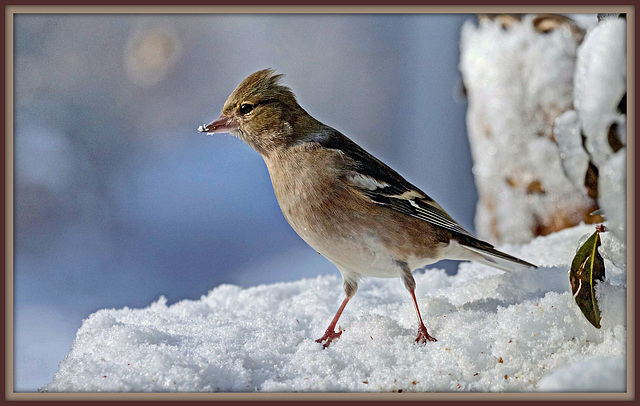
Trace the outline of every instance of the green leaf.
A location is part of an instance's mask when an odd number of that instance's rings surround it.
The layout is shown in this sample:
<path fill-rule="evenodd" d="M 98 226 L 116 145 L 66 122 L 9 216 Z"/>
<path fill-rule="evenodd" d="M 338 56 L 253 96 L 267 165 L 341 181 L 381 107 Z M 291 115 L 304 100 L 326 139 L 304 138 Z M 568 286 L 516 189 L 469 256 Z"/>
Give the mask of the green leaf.
<path fill-rule="evenodd" d="M 597 229 L 595 233 L 579 248 L 572 262 L 569 274 L 569 278 L 573 295 L 577 304 L 588 321 L 597 328 L 601 327 L 600 323 L 601 317 L 595 293 L 595 282 L 604 280 L 605 274 L 604 262 L 598 251 L 598 246 L 601 245 L 599 233 L 603 228 Z"/>

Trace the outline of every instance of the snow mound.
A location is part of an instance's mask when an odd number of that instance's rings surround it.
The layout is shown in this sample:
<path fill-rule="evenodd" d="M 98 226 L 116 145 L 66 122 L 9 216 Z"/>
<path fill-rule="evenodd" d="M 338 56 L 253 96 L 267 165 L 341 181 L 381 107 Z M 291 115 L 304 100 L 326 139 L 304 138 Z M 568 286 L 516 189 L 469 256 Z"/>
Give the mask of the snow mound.
<path fill-rule="evenodd" d="M 595 329 L 582 315 L 570 293 L 567 271 L 581 237 L 594 231 L 593 226 L 582 225 L 536 239 L 524 246 L 501 246 L 506 251 L 538 264 L 540 268 L 506 274 L 475 263 L 462 263 L 456 276 L 448 276 L 442 269 L 416 273 L 417 295 L 429 332 L 439 340 L 421 346 L 414 342 L 417 326 L 409 295 L 398 279 L 364 279 L 355 298 L 349 303 L 339 323 L 345 333 L 326 350 L 313 340 L 321 336 L 342 300 L 342 281 L 337 275 L 247 288 L 222 284 L 197 301 L 185 300 L 169 306 L 163 297 L 144 309 L 102 309 L 84 320 L 67 357 L 62 361 L 53 381 L 40 390 L 46 392 L 165 392 L 176 391 L 203 392 L 293 392 L 316 391 L 391 392 L 524 391 L 624 391 L 626 387 L 626 249 L 609 233 L 602 234 L 607 279 L 596 286 L 602 314 L 602 329 Z"/>

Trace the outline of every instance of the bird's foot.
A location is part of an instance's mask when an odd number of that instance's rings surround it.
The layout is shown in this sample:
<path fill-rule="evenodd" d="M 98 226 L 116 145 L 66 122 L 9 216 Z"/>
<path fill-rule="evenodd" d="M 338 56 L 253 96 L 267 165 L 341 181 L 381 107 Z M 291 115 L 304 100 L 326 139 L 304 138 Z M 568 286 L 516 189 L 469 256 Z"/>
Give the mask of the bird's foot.
<path fill-rule="evenodd" d="M 424 344 L 428 341 L 435 342 L 437 341 L 437 339 L 429 335 L 427 331 L 426 326 L 422 325 L 421 325 L 418 330 L 418 335 L 415 341 L 420 344 Z"/>
<path fill-rule="evenodd" d="M 333 340 L 339 338 L 342 333 L 342 331 L 340 327 L 338 327 L 339 331 L 338 332 L 328 329 L 326 330 L 324 334 L 321 338 L 316 340 L 316 342 L 321 343 L 324 341 L 327 341 L 323 344 L 323 348 L 327 348 L 331 343 Z"/>

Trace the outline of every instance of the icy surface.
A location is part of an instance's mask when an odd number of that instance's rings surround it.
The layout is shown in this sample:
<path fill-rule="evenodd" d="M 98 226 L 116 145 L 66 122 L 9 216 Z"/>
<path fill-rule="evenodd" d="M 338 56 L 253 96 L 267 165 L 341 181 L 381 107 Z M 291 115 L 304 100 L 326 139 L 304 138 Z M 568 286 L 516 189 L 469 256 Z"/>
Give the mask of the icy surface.
<path fill-rule="evenodd" d="M 501 246 L 506 251 L 538 264 L 539 268 L 521 272 L 505 273 L 477 264 L 463 263 L 455 277 L 437 269 L 416 274 L 417 296 L 430 333 L 440 341 L 422 345 L 415 344 L 416 322 L 409 295 L 398 279 L 364 279 L 355 298 L 348 305 L 339 323 L 345 333 L 326 350 L 313 340 L 321 336 L 342 299 L 342 282 L 336 275 L 243 289 L 233 285 L 220 285 L 197 301 L 182 301 L 168 306 L 164 297 L 144 309 L 102 309 L 83 321 L 68 356 L 63 360 L 52 382 L 44 387 L 43 391 L 183 391 L 262 392 L 346 391 L 415 392 L 452 391 L 624 391 L 626 387 L 626 273 L 625 248 L 611 233 L 602 233 L 607 280 L 596 286 L 603 318 L 601 329 L 595 329 L 583 316 L 570 295 L 567 271 L 581 237 L 594 231 L 593 226 L 582 225 L 530 241 L 526 246 Z"/>

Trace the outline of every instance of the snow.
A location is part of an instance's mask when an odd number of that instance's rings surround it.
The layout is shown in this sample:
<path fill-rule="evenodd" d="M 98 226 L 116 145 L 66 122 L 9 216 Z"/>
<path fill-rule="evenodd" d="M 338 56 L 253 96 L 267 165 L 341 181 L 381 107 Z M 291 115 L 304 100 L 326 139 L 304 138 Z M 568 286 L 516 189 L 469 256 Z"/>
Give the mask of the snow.
<path fill-rule="evenodd" d="M 598 168 L 598 203 L 609 223 L 609 231 L 622 240 L 626 240 L 626 160 L 627 148 L 626 113 L 618 112 L 618 106 L 626 93 L 626 20 L 612 16 L 608 16 L 586 34 L 584 41 L 578 49 L 574 80 L 574 110 L 569 110 L 555 120 L 554 132 L 560 149 L 563 168 L 574 184 L 579 187 L 584 177 L 589 160 Z M 609 135 L 609 130 L 612 125 L 616 125 L 620 144 L 617 151 L 613 149 Z"/>
<path fill-rule="evenodd" d="M 611 392 L 624 392 L 626 389 L 626 359 L 623 357 L 596 357 L 586 360 L 580 361 L 561 367 L 555 372 L 541 379 L 538 386 L 540 390 L 545 391 L 586 392 L 592 392 L 594 387 L 600 386 Z M 575 379 L 579 375 L 582 379 Z"/>
<path fill-rule="evenodd" d="M 558 146 L 562 167 L 564 172 L 574 185 L 576 189 L 580 190 L 584 187 L 585 177 L 589 164 L 589 157 L 582 144 L 580 132 L 580 124 L 577 112 L 573 110 L 569 110 L 556 119 L 554 127 L 554 133 Z"/>
<path fill-rule="evenodd" d="M 597 23 L 594 15 L 578 17 L 585 30 L 583 42 L 565 26 L 541 36 L 534 28 L 534 15 L 525 15 L 521 21 L 504 30 L 499 21 L 481 20 L 478 25 L 467 21 L 462 29 L 460 66 L 469 95 L 467 123 L 474 161 L 474 173 L 480 197 L 477 208 L 476 229 L 480 238 L 523 243 L 535 236 L 586 220 L 598 221 L 589 214 L 600 207 L 610 225 L 610 231 L 620 239 L 626 239 L 626 111 L 617 111 L 626 94 L 627 32 L 626 20 L 611 14 Z M 584 185 L 590 162 L 597 170 L 597 207 L 594 184 Z"/>
<path fill-rule="evenodd" d="M 586 146 L 595 165 L 600 168 L 613 152 L 607 140 L 607 133 L 611 124 L 615 122 L 620 126 L 626 126 L 625 115 L 619 114 L 616 110 L 621 99 L 626 92 L 626 21 L 622 19 L 607 19 L 602 21 L 588 33 L 578 50 L 574 83 L 574 101 L 575 107 L 578 112 L 586 140 Z"/>
<path fill-rule="evenodd" d="M 627 142 L 626 125 L 626 112 L 622 113 L 618 112 L 618 105 L 625 94 L 627 85 L 626 76 L 626 20 L 618 18 L 606 18 L 590 31 L 578 51 L 574 84 L 574 103 L 585 138 L 585 145 L 592 160 L 599 170 L 598 189 L 598 202 L 610 225 L 610 231 L 622 240 L 626 240 L 626 146 L 614 152 L 608 136 L 610 127 L 615 124 L 618 130 L 620 141 L 625 146 Z"/>
<path fill-rule="evenodd" d="M 627 217 L 626 208 L 626 148 L 621 148 L 606 161 L 600 169 L 599 186 L 599 202 L 601 207 L 604 211 L 609 225 L 609 230 L 619 238 L 626 241 L 626 221 Z"/>
<path fill-rule="evenodd" d="M 155 392 L 178 391 L 201 392 L 355 392 L 582 391 L 626 391 L 626 248 L 612 233 L 602 233 L 601 253 L 605 261 L 607 279 L 596 287 L 602 313 L 602 329 L 596 329 L 584 318 L 571 296 L 567 272 L 580 238 L 595 231 L 593 225 L 582 225 L 535 239 L 526 245 L 500 246 L 505 251 L 538 264 L 540 268 L 507 274 L 476 263 L 463 263 L 454 277 L 439 269 L 416 273 L 417 297 L 430 334 L 439 340 L 425 345 L 415 344 L 417 325 L 409 295 L 399 280 L 365 279 L 338 322 L 345 333 L 326 350 L 313 340 L 321 336 L 343 298 L 342 281 L 336 274 L 244 289 L 233 285 L 220 285 L 198 300 L 184 300 L 171 305 L 162 297 L 144 309 L 103 309 L 86 318 L 52 382 L 40 390 L 47 392 L 95 391 Z"/>
<path fill-rule="evenodd" d="M 585 219 L 595 204 L 587 195 L 584 186 L 574 187 L 571 178 L 564 176 L 561 155 L 581 139 L 564 142 L 563 151 L 553 138 L 553 124 L 558 117 L 573 107 L 573 88 L 576 57 L 580 42 L 565 25 L 544 35 L 536 31 L 534 21 L 536 15 L 523 15 L 522 21 L 504 29 L 499 21 L 485 19 L 476 24 L 468 20 L 462 27 L 460 68 L 468 95 L 467 127 L 474 163 L 473 171 L 479 196 L 475 222 L 478 237 L 494 241 L 523 243 L 529 241 L 539 233 L 538 229 L 559 230 L 559 224 L 574 225 Z M 568 132 L 572 128 L 571 117 L 565 117 L 563 123 Z M 582 174 L 583 183 L 586 170 L 583 162 L 578 162 L 585 170 Z"/>

